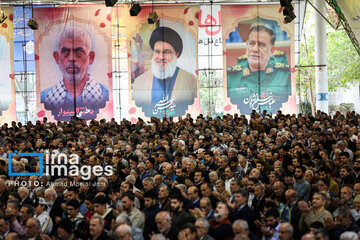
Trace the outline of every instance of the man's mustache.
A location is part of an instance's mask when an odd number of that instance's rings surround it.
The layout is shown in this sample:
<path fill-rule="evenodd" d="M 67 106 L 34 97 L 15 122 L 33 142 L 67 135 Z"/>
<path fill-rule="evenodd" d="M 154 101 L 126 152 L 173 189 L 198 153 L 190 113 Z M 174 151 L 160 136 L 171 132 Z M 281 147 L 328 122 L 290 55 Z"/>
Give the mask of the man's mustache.
<path fill-rule="evenodd" d="M 157 60 L 156 63 L 168 63 L 168 61 L 164 60 Z"/>
<path fill-rule="evenodd" d="M 67 71 L 69 68 L 73 68 L 73 71 L 74 69 L 79 71 L 80 69 L 80 67 L 74 63 L 68 63 L 65 68 Z"/>

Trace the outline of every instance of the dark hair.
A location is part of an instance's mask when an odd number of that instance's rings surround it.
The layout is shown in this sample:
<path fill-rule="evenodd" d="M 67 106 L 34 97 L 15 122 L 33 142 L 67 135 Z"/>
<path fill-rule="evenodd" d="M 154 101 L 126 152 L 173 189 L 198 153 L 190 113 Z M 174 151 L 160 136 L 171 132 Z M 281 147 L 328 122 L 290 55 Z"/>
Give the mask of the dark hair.
<path fill-rule="evenodd" d="M 157 199 L 157 194 L 155 190 L 148 190 L 150 191 L 146 191 L 143 196 L 143 198 L 146 198 Z"/>
<path fill-rule="evenodd" d="M 211 155 L 209 156 L 214 157 L 214 153 L 211 151 L 206 151 L 204 155 Z"/>
<path fill-rule="evenodd" d="M 200 172 L 201 173 L 201 177 L 204 177 L 205 176 L 204 171 L 198 168 L 196 168 L 194 172 L 197 173 L 195 172 Z"/>
<path fill-rule="evenodd" d="M 175 187 L 171 189 L 169 193 L 169 198 L 171 199 L 175 199 L 179 201 L 179 202 L 183 202 L 184 201 L 184 197 L 183 197 L 180 189 L 176 187 Z"/>
<path fill-rule="evenodd" d="M 25 204 L 21 207 L 26 207 L 27 208 L 26 213 L 29 214 L 34 215 L 34 207 L 31 205 L 29 204 Z"/>
<path fill-rule="evenodd" d="M 329 235 L 329 234 L 327 230 L 323 227 L 321 228 L 317 228 L 314 230 L 314 234 L 317 235 L 317 234 L 321 234 L 324 239 L 325 239 L 330 236 Z M 323 224 L 320 222 L 313 222 L 315 223 L 319 223 Z M 313 228 L 315 228 L 314 226 Z"/>
<path fill-rule="evenodd" d="M 325 172 L 326 174 L 330 173 L 330 169 L 329 168 L 325 166 L 321 166 L 318 171 L 319 172 Z"/>
<path fill-rule="evenodd" d="M 95 197 L 95 193 L 91 192 L 89 194 L 88 192 L 85 196 L 85 199 L 83 200 L 89 200 L 87 201 L 93 202 L 93 201 Z"/>
<path fill-rule="evenodd" d="M 124 193 L 123 193 L 121 197 L 122 200 L 124 197 L 128 197 L 130 200 L 134 201 L 135 197 L 133 193 L 129 191 Z"/>
<path fill-rule="evenodd" d="M 339 168 L 341 169 L 345 169 L 347 172 L 351 173 L 352 170 L 350 166 L 346 164 L 344 164 Z"/>
<path fill-rule="evenodd" d="M 105 196 L 101 195 L 100 195 L 96 197 L 95 198 L 93 202 L 94 204 L 96 203 L 101 205 L 105 205 L 107 202 L 107 198 Z"/>
<path fill-rule="evenodd" d="M 184 155 L 180 152 L 175 152 L 175 155 L 173 156 L 177 157 L 181 157 Z M 196 158 L 196 153 L 195 156 Z"/>
<path fill-rule="evenodd" d="M 320 229 L 325 227 L 323 223 L 319 221 L 316 221 L 310 224 L 310 228 Z"/>
<path fill-rule="evenodd" d="M 272 209 L 270 208 L 276 208 L 277 207 L 275 203 L 272 201 L 266 201 L 264 205 L 264 207 Z"/>
<path fill-rule="evenodd" d="M 11 192 L 10 191 L 9 196 L 12 196 L 15 197 L 20 203 L 21 199 L 20 195 L 16 192 Z"/>
<path fill-rule="evenodd" d="M 11 224 L 10 221 L 9 217 L 8 217 L 4 215 L 0 215 L 0 221 L 2 218 L 5 222 L 5 223 L 10 225 Z"/>
<path fill-rule="evenodd" d="M 255 183 L 253 184 L 256 184 L 260 181 L 256 178 L 249 178 L 248 181 L 251 181 Z M 260 161 L 256 162 L 259 163 L 259 162 Z"/>
<path fill-rule="evenodd" d="M 302 173 L 305 173 L 306 169 L 304 166 L 300 165 L 301 166 L 296 166 L 295 169 L 301 169 Z"/>
<path fill-rule="evenodd" d="M 248 198 L 248 191 L 243 189 L 240 189 L 236 191 L 235 190 L 234 194 L 238 194 L 237 193 L 242 195 L 242 197 L 244 197 Z"/>
<path fill-rule="evenodd" d="M 327 179 L 322 179 L 318 180 L 318 182 L 322 181 L 325 185 L 329 187 L 329 180 Z"/>
<path fill-rule="evenodd" d="M 6 202 L 9 203 L 13 203 L 15 208 L 19 210 L 20 208 L 20 202 L 18 200 L 14 199 L 10 199 Z"/>
<path fill-rule="evenodd" d="M 79 188 L 73 186 L 68 188 L 68 192 L 72 191 L 73 192 L 76 194 L 79 194 Z"/>
<path fill-rule="evenodd" d="M 345 156 L 345 157 L 349 158 L 350 156 L 348 152 L 342 152 L 338 155 L 341 157 L 341 156 Z"/>
<path fill-rule="evenodd" d="M 80 205 L 79 201 L 75 199 L 73 199 L 69 201 L 66 203 L 66 206 L 71 206 L 75 208 L 75 209 L 79 209 Z"/>
<path fill-rule="evenodd" d="M 196 229 L 194 225 L 195 224 L 190 223 L 186 223 L 182 228 L 182 230 L 187 229 L 189 229 L 191 233 L 196 233 Z"/>
<path fill-rule="evenodd" d="M 272 208 L 268 210 L 265 214 L 265 218 L 272 216 L 275 218 L 278 218 L 279 216 L 279 212 L 276 208 Z"/>

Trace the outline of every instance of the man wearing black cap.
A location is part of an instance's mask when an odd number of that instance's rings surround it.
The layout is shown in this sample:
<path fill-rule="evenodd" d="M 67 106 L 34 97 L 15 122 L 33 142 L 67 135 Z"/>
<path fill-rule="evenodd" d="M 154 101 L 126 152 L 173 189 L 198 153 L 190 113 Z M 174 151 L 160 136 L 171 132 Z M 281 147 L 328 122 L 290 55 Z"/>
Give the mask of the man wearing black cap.
<path fill-rule="evenodd" d="M 196 76 L 184 70 L 177 67 L 176 63 L 182 52 L 183 48 L 183 43 L 179 33 L 168 27 L 157 27 L 151 35 L 149 43 L 153 51 L 152 65 L 151 70 L 146 72 L 135 79 L 133 87 L 132 95 L 136 105 L 142 108 L 146 116 L 154 116 L 158 117 L 171 116 L 179 116 L 184 115 L 188 105 L 192 105 L 197 94 L 197 80 Z"/>

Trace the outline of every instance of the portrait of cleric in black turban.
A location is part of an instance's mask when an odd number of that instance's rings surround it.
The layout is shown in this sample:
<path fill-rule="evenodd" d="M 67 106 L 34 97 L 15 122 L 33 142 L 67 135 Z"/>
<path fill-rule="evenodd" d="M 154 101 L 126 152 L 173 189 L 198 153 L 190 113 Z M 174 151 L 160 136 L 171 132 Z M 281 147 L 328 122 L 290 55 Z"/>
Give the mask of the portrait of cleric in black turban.
<path fill-rule="evenodd" d="M 132 88 L 132 97 L 137 107 L 141 107 L 146 116 L 167 117 L 173 117 L 185 115 L 188 106 L 193 104 L 197 94 L 197 76 L 179 66 L 179 58 L 183 56 L 184 50 L 187 46 L 184 46 L 184 40 L 177 31 L 169 27 L 159 26 L 153 30 L 149 39 L 148 43 L 151 49 L 151 65 L 149 58 L 148 70 L 135 78 Z M 186 56 L 186 58 L 196 58 L 195 51 L 193 56 Z M 147 42 L 142 43 L 147 45 Z"/>

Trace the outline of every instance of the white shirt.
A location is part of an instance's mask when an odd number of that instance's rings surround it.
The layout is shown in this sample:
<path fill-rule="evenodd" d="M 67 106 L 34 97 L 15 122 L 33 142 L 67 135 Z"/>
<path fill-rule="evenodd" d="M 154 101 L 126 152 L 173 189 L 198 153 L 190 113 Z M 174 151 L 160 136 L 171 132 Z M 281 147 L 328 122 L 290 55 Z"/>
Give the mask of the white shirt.
<path fill-rule="evenodd" d="M 229 193 L 230 191 L 230 185 L 231 181 L 235 178 L 231 178 L 231 179 L 225 181 L 225 188 Z"/>
<path fill-rule="evenodd" d="M 47 212 L 48 211 L 44 211 L 43 213 L 36 217 L 40 222 L 41 232 L 46 234 L 51 233 L 53 227 L 53 223 L 52 220 Z"/>

